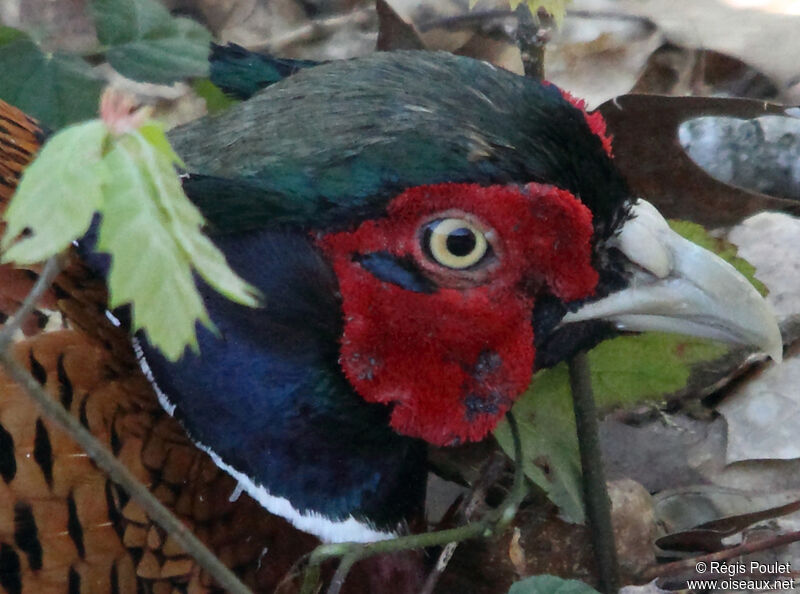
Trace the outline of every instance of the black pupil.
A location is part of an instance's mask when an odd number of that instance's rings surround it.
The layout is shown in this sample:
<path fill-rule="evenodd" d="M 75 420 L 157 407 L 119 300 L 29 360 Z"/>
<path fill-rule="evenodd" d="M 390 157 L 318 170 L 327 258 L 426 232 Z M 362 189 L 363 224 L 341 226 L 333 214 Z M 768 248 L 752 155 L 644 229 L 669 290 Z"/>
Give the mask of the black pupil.
<path fill-rule="evenodd" d="M 469 255 L 474 251 L 477 241 L 474 232 L 467 228 L 459 228 L 452 231 L 447 237 L 446 242 L 446 246 L 449 252 L 455 256 L 462 257 Z"/>

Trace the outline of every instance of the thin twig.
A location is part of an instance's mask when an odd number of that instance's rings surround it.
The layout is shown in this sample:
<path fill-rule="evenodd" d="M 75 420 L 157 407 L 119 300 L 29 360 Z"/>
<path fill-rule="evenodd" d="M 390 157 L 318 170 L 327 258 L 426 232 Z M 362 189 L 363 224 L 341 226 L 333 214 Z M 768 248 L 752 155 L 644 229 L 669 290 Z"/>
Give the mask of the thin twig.
<path fill-rule="evenodd" d="M 697 563 L 708 563 L 714 561 L 722 561 L 748 554 L 775 548 L 800 541 L 800 531 L 791 532 L 742 544 L 728 549 L 705 555 L 650 567 L 641 576 L 644 581 L 650 581 L 656 578 L 672 576 L 686 572 L 696 572 Z"/>
<path fill-rule="evenodd" d="M 355 553 L 351 553 L 341 558 L 339 565 L 332 579 L 326 594 L 339 594 L 352 567 L 360 559 L 359 555 Z"/>
<path fill-rule="evenodd" d="M 62 429 L 83 448 L 88 455 L 108 476 L 111 480 L 122 487 L 146 512 L 149 517 L 175 539 L 226 591 L 238 594 L 251 594 L 250 590 L 174 515 L 151 494 L 122 463 L 55 399 L 51 398 L 34 378 L 14 357 L 9 349 L 10 343 L 6 342 L 0 353 L 0 363 L 11 378 L 19 384 L 39 406 L 47 419 Z M 57 273 L 58 264 L 55 258 L 50 259 L 35 286 L 12 321 L 25 318 L 25 308 L 31 308 L 49 285 L 48 277 Z M 4 337 L 5 327 L 0 335 Z"/>
<path fill-rule="evenodd" d="M 485 26 L 493 21 L 509 19 L 515 16 L 516 12 L 508 9 L 493 9 L 495 10 L 476 11 L 460 14 L 434 18 L 417 25 L 418 30 L 423 33 L 438 28 L 449 30 L 476 29 Z M 605 19 L 638 22 L 650 27 L 654 26 L 653 21 L 647 17 L 612 11 L 593 10 L 578 10 L 568 9 L 566 13 L 567 17 L 587 19 Z"/>
<path fill-rule="evenodd" d="M 434 568 L 427 577 L 422 589 L 419 594 L 433 594 L 435 588 L 438 582 L 452 558 L 459 543 L 455 542 L 451 542 L 444 546 L 438 558 Z"/>
<path fill-rule="evenodd" d="M 292 45 L 328 35 L 350 24 L 365 24 L 375 12 L 374 5 L 352 12 L 311 21 L 282 35 L 249 45 L 248 49 L 255 51 L 263 51 L 278 52 Z"/>
<path fill-rule="evenodd" d="M 527 5 L 523 3 L 518 6 L 515 12 L 517 19 L 517 25 L 514 37 L 519 50 L 525 74 L 528 77 L 540 80 L 544 78 L 544 49 L 547 39 L 543 29 L 539 25 L 538 19 L 534 19 Z"/>
<path fill-rule="evenodd" d="M 518 427 L 513 416 L 510 412 L 507 416 L 514 444 L 515 456 L 515 469 L 514 480 L 510 493 L 499 507 L 487 513 L 479 520 L 456 528 L 401 537 L 393 539 L 368 543 L 355 543 L 351 542 L 320 545 L 310 554 L 300 594 L 311 594 L 315 592 L 319 581 L 319 565 L 331 559 L 340 558 L 341 562 L 331 586 L 335 583 L 340 587 L 354 563 L 368 557 L 380 554 L 445 545 L 478 537 L 488 537 L 502 533 L 513 520 L 519 506 L 527 494 L 522 462 L 522 450 Z M 333 594 L 329 588 L 328 594 Z"/>
<path fill-rule="evenodd" d="M 473 519 L 480 504 L 485 501 L 489 487 L 499 479 L 507 464 L 508 456 L 497 451 L 484 462 L 477 478 L 474 482 L 467 497 L 461 501 L 455 515 L 464 517 L 469 522 Z M 445 571 L 459 544 L 458 542 L 451 542 L 444 546 L 434 567 L 428 575 L 422 589 L 419 594 L 432 594 L 439 580 Z"/>
<path fill-rule="evenodd" d="M 493 9 L 494 10 L 474 11 L 466 13 L 435 18 L 424 22 L 417 26 L 418 30 L 423 33 L 438 28 L 449 30 L 469 29 L 481 27 L 492 21 L 502 19 L 509 19 L 515 17 L 515 12 L 511 10 Z"/>
<path fill-rule="evenodd" d="M 588 359 L 585 352 L 579 352 L 569 360 L 569 373 L 579 445 L 583 478 L 584 495 L 588 522 L 591 530 L 591 538 L 598 569 L 600 590 L 608 594 L 616 594 L 620 587 L 620 579 L 613 528 L 611 520 L 610 501 L 607 489 L 599 440 L 599 425 L 592 390 Z"/>
<path fill-rule="evenodd" d="M 58 275 L 61 269 L 60 258 L 56 255 L 47 260 L 36 282 L 19 307 L 13 316 L 7 320 L 0 332 L 0 350 L 5 350 L 13 342 L 15 334 L 22 326 L 28 316 L 33 311 L 41 297 L 46 293 L 53 281 Z"/>

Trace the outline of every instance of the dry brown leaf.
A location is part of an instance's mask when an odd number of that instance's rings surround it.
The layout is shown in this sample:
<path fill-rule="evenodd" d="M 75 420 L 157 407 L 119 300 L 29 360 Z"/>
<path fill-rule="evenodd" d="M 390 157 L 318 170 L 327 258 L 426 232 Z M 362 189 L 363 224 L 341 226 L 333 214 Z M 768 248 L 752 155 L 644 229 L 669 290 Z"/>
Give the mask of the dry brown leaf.
<path fill-rule="evenodd" d="M 615 96 L 630 92 L 649 56 L 662 42 L 662 35 L 656 26 L 647 19 L 631 19 L 625 15 L 611 16 L 589 12 L 569 15 L 560 30 L 554 31 L 551 41 L 545 47 L 545 77 L 577 96 L 586 99 L 589 106 L 594 107 Z"/>
<path fill-rule="evenodd" d="M 759 99 L 776 99 L 779 93 L 778 87 L 764 74 L 737 58 L 711 50 L 693 49 L 687 48 L 671 43 L 665 43 L 650 55 L 644 70 L 630 92 L 673 95 L 722 96 L 744 97 Z"/>
<path fill-rule="evenodd" d="M 652 202 L 668 217 L 689 220 L 711 227 L 735 224 L 750 215 L 763 210 L 780 210 L 795 214 L 800 213 L 800 202 L 765 195 L 726 184 L 711 177 L 686 154 L 678 141 L 678 127 L 684 121 L 705 116 L 721 116 L 747 119 L 764 115 L 785 115 L 785 107 L 754 100 L 693 97 L 674 97 L 632 94 L 618 97 L 603 104 L 598 109 L 604 116 L 614 140 L 615 161 L 627 179 L 634 193 Z"/>
<path fill-rule="evenodd" d="M 410 50 L 426 49 L 413 25 L 403 19 L 386 0 L 376 0 L 376 7 L 378 18 L 378 36 L 376 46 L 377 51 Z"/>
<path fill-rule="evenodd" d="M 651 19 L 662 29 L 669 40 L 687 47 L 711 49 L 740 59 L 766 74 L 778 83 L 781 89 L 785 88 L 800 75 L 800 67 L 796 58 L 800 51 L 800 16 L 797 11 L 779 12 L 789 7 L 785 4 L 772 3 L 772 10 L 758 10 L 753 2 L 749 4 L 740 0 L 637 0 L 616 0 L 608 5 L 617 10 Z"/>
<path fill-rule="evenodd" d="M 521 532 L 519 528 L 515 527 L 513 531 L 511 539 L 509 543 L 509 558 L 516 572 L 520 576 L 524 576 L 526 567 L 526 558 L 525 551 L 520 542 Z"/>
<path fill-rule="evenodd" d="M 513 15 L 510 19 L 496 18 L 482 18 L 480 14 L 468 11 L 466 4 L 453 1 L 434 2 L 430 0 L 379 0 L 379 15 L 384 23 L 379 30 L 379 49 L 422 49 L 447 51 L 485 61 L 519 74 L 524 74 L 524 70 L 520 50 L 510 37 L 507 28 L 502 25 L 507 21 L 514 27 L 517 21 Z M 480 10 L 488 10 L 493 7 L 481 4 Z M 508 10 L 508 4 L 493 2 Z"/>

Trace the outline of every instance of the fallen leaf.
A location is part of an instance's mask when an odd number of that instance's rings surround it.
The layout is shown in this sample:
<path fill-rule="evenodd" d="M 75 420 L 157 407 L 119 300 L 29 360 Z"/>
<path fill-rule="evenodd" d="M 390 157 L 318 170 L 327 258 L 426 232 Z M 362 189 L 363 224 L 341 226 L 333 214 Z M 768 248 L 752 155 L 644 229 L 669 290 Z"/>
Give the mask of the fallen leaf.
<path fill-rule="evenodd" d="M 737 58 L 713 50 L 689 48 L 667 42 L 653 52 L 648 59 L 644 69 L 630 92 L 639 93 L 672 95 L 725 96 L 775 100 L 779 94 L 779 88 L 767 75 Z"/>
<path fill-rule="evenodd" d="M 519 582 L 515 583 L 508 592 L 508 594 L 599 594 L 595 589 L 582 582 L 574 580 L 567 580 L 553 576 L 545 575 L 541 575 L 531 577 Z"/>
<path fill-rule="evenodd" d="M 800 443 L 797 439 L 797 429 L 800 423 L 800 357 L 786 359 L 781 365 L 771 365 L 755 379 L 739 386 L 718 405 L 717 409 L 726 419 L 728 430 L 726 461 L 730 463 L 744 460 L 767 459 L 791 459 L 800 458 Z"/>
<path fill-rule="evenodd" d="M 509 558 L 518 575 L 524 575 L 526 564 L 526 557 L 524 549 L 520 544 L 521 532 L 519 528 L 515 527 L 513 530 L 512 537 L 509 544 Z"/>
<path fill-rule="evenodd" d="M 615 162 L 622 171 L 635 195 L 641 196 L 654 203 L 665 216 L 688 220 L 712 227 L 734 224 L 750 215 L 763 210 L 780 210 L 800 214 L 800 202 L 769 196 L 726 184 L 710 176 L 688 156 L 679 142 L 678 129 L 683 121 L 706 116 L 721 116 L 739 118 L 752 118 L 769 114 L 786 115 L 786 107 L 754 100 L 726 98 L 676 97 L 631 94 L 618 97 L 601 105 L 598 110 L 604 116 L 613 139 Z"/>
<path fill-rule="evenodd" d="M 377 51 L 410 50 L 426 49 L 424 45 L 413 25 L 402 19 L 386 0 L 376 0 L 376 7 L 378 18 L 378 36 L 376 47 Z"/>
<path fill-rule="evenodd" d="M 615 0 L 610 4 L 614 10 L 647 18 L 656 23 L 670 41 L 684 46 L 713 50 L 741 59 L 768 76 L 782 89 L 798 75 L 796 56 L 800 53 L 800 36 L 796 35 L 800 27 L 800 15 L 759 9 L 756 5 L 746 6 L 727 0 L 672 0 L 668 3 L 661 0 Z"/>
<path fill-rule="evenodd" d="M 656 494 L 654 498 L 657 522 L 663 529 L 665 534 L 654 543 L 664 550 L 685 551 L 716 551 L 729 546 L 730 537 L 757 523 L 794 513 L 800 506 L 796 491 L 783 493 L 753 492 L 710 485 L 702 485 L 666 491 Z"/>
<path fill-rule="evenodd" d="M 636 82 L 651 53 L 663 43 L 663 34 L 650 19 L 632 19 L 621 13 L 613 14 L 586 11 L 570 14 L 561 28 L 552 32 L 552 38 L 545 47 L 545 75 L 547 79 L 586 101 L 593 108 L 616 96 L 628 93 Z"/>
<path fill-rule="evenodd" d="M 800 313 L 800 241 L 800 219 L 783 213 L 764 212 L 747 219 L 732 229 L 728 235 L 728 240 L 737 245 L 739 255 L 756 268 L 755 276 L 768 287 L 769 291 L 767 298 L 781 320 Z"/>
<path fill-rule="evenodd" d="M 715 179 L 735 187 L 776 197 L 800 201 L 800 119 L 795 117 L 784 117 L 771 115 L 749 119 L 739 119 L 728 117 L 702 117 L 684 122 L 679 128 L 679 140 L 690 158 Z"/>

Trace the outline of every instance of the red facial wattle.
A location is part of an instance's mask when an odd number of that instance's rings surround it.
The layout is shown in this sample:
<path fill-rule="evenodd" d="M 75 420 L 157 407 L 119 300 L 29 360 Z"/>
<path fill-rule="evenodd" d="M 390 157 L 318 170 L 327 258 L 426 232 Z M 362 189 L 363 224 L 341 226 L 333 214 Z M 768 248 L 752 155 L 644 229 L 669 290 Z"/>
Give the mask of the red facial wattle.
<path fill-rule="evenodd" d="M 590 211 L 567 191 L 541 185 L 483 187 L 475 184 L 442 184 L 409 189 L 390 201 L 385 217 L 366 221 L 353 231 L 330 233 L 317 240 L 338 275 L 344 320 L 339 362 L 350 383 L 364 400 L 392 405 L 391 426 L 397 431 L 441 446 L 483 439 L 530 383 L 535 353 L 531 315 L 537 293 L 546 291 L 565 301 L 591 296 L 599 277 L 592 266 L 592 220 Z M 491 256 L 467 270 L 452 270 L 433 261 L 422 245 L 424 225 L 446 217 L 461 217 L 483 231 L 491 246 Z M 377 277 L 361 263 L 362 258 L 378 252 L 411 262 L 435 287 L 430 291 L 415 291 Z"/>

